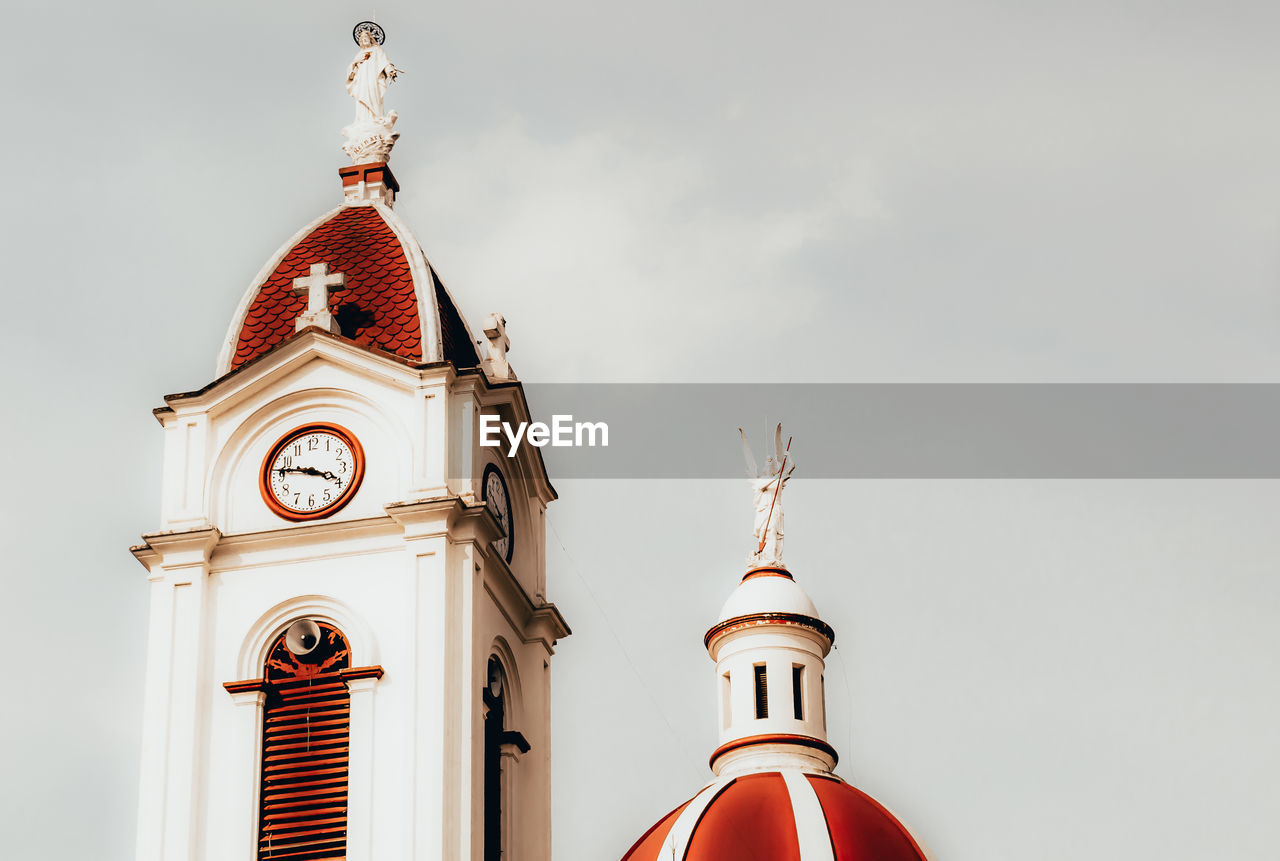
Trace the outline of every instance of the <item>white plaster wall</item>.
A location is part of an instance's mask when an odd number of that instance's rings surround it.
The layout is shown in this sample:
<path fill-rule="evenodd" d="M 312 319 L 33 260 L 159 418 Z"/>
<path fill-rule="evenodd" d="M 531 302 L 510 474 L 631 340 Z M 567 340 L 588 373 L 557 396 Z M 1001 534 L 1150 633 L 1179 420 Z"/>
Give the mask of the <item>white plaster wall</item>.
<path fill-rule="evenodd" d="M 506 572 L 485 572 L 487 548 L 454 522 L 456 503 L 388 516 L 388 505 L 444 497 L 460 483 L 474 501 L 489 449 L 478 449 L 474 428 L 480 408 L 476 380 L 456 381 L 450 368 L 412 369 L 330 339 L 305 335 L 205 393 L 173 401 L 161 418 L 165 428 L 162 527 L 137 554 L 152 574 L 152 599 L 139 822 L 139 860 L 253 858 L 261 735 L 261 694 L 228 694 L 222 683 L 261 677 L 266 646 L 294 619 L 312 616 L 332 621 L 349 637 L 355 666 L 381 664 L 384 678 L 353 682 L 348 856 L 351 860 L 424 857 L 479 861 L 483 730 L 479 695 L 494 642 L 504 640 L 519 701 L 518 725 L 533 747 L 513 766 L 515 810 L 509 860 L 548 861 L 550 850 L 549 648 L 537 639 L 526 641 L 510 606 L 504 612 L 484 581 Z M 274 516 L 261 500 L 258 478 L 267 450 L 283 433 L 315 420 L 342 424 L 360 438 L 368 464 L 363 483 L 348 506 L 329 518 L 296 524 Z M 517 525 L 512 572 L 530 598 L 540 601 L 544 573 L 542 511 L 551 493 L 526 457 L 514 464 L 503 457 Z M 513 391 L 486 394 L 512 410 Z M 462 465 L 463 481 L 449 481 L 450 464 Z"/>
<path fill-rule="evenodd" d="M 352 667 L 378 664 L 403 667 L 411 663 L 411 619 L 405 609 L 410 577 L 398 534 L 379 529 L 381 533 L 319 543 L 314 554 L 283 562 L 271 560 L 278 552 L 234 552 L 214 555 L 208 608 L 212 621 L 205 646 L 212 658 L 207 684 L 209 719 L 201 773 L 206 823 L 202 838 L 207 858 L 245 857 L 256 843 L 257 773 L 261 724 L 241 714 L 246 709 L 222 688 L 223 682 L 262 677 L 265 649 L 293 619 L 308 617 L 333 622 L 347 636 L 352 648 Z M 412 733 L 410 688 L 402 674 L 390 672 L 373 686 L 373 797 L 350 792 L 351 813 L 373 813 L 373 826 L 404 834 L 400 805 L 379 804 L 378 794 L 409 783 L 402 760 L 389 754 Z M 352 736 L 362 732 L 353 709 Z M 267 628 L 261 624 L 265 617 L 274 620 Z M 367 851 L 350 857 L 368 857 Z"/>
<path fill-rule="evenodd" d="M 497 466 L 506 478 L 512 502 L 513 530 L 516 538 L 509 567 L 527 593 L 537 601 L 545 597 L 545 515 L 546 505 L 533 490 L 534 479 L 530 475 L 530 466 L 524 457 L 509 458 L 505 456 L 506 449 L 481 447 L 477 445 L 474 450 L 475 463 L 474 470 L 476 499 L 483 495 L 480 485 L 487 465 Z"/>
<path fill-rule="evenodd" d="M 730 701 L 731 712 L 727 727 L 721 713 L 720 744 L 753 735 L 779 733 L 804 735 L 826 741 L 826 733 L 823 716 L 821 687 L 818 683 L 824 671 L 824 648 L 816 636 L 803 633 L 804 629 L 780 626 L 761 626 L 730 634 L 717 644 L 716 685 L 720 686 L 722 674 L 729 672 L 731 681 Z M 761 719 L 755 717 L 755 664 L 765 664 L 768 678 L 769 717 Z M 804 716 L 801 721 L 794 718 L 792 668 L 795 664 L 804 666 Z M 717 701 L 724 701 L 717 686 Z"/>
<path fill-rule="evenodd" d="M 447 454 L 462 438 L 449 432 L 448 387 L 453 372 L 446 367 L 417 370 L 331 339 L 306 334 L 283 347 L 274 361 L 254 365 L 232 375 L 210 392 L 172 401 L 160 418 L 165 427 L 165 459 L 162 492 L 161 530 L 180 530 L 213 524 L 226 534 L 289 527 L 261 504 L 257 477 L 271 445 L 288 431 L 312 420 L 332 421 L 347 427 L 360 439 L 368 466 L 363 485 L 351 502 L 326 522 L 384 515 L 382 505 L 407 499 L 446 495 Z"/>
<path fill-rule="evenodd" d="M 540 644 L 523 643 L 519 632 L 507 619 L 491 596 L 480 603 L 475 630 L 477 685 L 484 684 L 489 655 L 498 655 L 508 676 L 505 729 L 522 732 L 530 745 L 530 751 L 504 763 L 504 781 L 510 781 L 506 795 L 509 805 L 504 812 L 508 829 L 503 849 L 505 861 L 550 861 L 550 723 L 549 652 Z M 473 811 L 473 825 L 477 834 L 482 833 L 483 812 L 478 804 Z M 480 743 L 475 750 L 477 774 L 483 774 L 483 747 Z M 477 712 L 474 731 L 478 740 L 483 737 L 483 717 Z M 474 857 L 477 861 L 483 856 L 478 850 Z"/>
<path fill-rule="evenodd" d="M 415 454 L 409 429 L 415 417 L 412 391 L 317 357 L 283 379 L 269 381 L 249 396 L 211 414 L 211 450 L 205 468 L 209 475 L 208 516 L 226 534 L 276 529 L 291 525 L 263 506 L 258 478 L 269 450 L 279 438 L 296 427 L 319 420 L 343 425 L 357 437 L 365 452 L 366 470 L 362 484 L 348 505 L 325 522 L 383 515 L 384 504 L 406 498 Z M 192 451 L 193 459 L 203 453 Z"/>

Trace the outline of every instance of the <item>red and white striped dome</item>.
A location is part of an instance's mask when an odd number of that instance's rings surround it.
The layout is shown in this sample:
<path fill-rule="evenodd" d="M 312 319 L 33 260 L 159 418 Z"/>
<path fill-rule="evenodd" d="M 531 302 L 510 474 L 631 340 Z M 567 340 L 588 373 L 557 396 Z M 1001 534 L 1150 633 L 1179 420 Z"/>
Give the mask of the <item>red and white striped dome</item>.
<path fill-rule="evenodd" d="M 631 848 L 622 861 L 865 861 L 933 861 L 932 856 L 901 822 L 873 798 L 832 775 L 788 770 L 747 774 L 714 782 L 690 801 L 663 817 Z"/>

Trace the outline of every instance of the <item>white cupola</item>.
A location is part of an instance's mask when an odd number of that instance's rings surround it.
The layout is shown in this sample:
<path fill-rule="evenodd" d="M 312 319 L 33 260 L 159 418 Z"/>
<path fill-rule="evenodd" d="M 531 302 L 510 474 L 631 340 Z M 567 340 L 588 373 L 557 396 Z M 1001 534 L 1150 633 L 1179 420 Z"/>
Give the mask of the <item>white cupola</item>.
<path fill-rule="evenodd" d="M 756 521 L 748 569 L 703 640 L 716 667 L 719 705 L 719 743 L 709 762 L 716 779 L 649 828 L 623 856 L 623 861 L 740 861 L 764 857 L 773 861 L 930 861 L 934 858 L 906 827 L 873 798 L 834 775 L 837 753 L 827 740 L 824 681 L 825 659 L 834 644 L 834 630 L 819 618 L 816 607 L 781 561 L 783 526 L 780 494 L 788 476 L 790 444 L 783 448 L 781 425 L 774 431 L 773 454 L 763 472 L 758 470 L 742 433 L 744 451 L 755 498 Z"/>
<path fill-rule="evenodd" d="M 720 742 L 710 761 L 716 776 L 733 776 L 790 767 L 829 774 L 838 759 L 826 736 L 824 677 L 825 659 L 834 642 L 834 630 L 819 618 L 816 607 L 786 568 L 772 566 L 751 568 L 723 606 L 718 622 L 707 632 L 704 642 L 716 668 L 719 686 Z"/>

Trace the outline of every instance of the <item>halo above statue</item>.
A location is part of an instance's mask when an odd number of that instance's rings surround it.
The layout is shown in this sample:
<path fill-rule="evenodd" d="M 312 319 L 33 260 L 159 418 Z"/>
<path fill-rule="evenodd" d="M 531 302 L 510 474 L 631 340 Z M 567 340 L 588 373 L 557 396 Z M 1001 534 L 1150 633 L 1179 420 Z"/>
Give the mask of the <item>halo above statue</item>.
<path fill-rule="evenodd" d="M 367 31 L 378 45 L 382 45 L 385 40 L 385 34 L 383 29 L 376 23 L 372 21 L 364 21 L 357 24 L 353 29 L 352 33 L 353 39 L 357 45 L 360 44 L 360 35 L 362 31 Z"/>

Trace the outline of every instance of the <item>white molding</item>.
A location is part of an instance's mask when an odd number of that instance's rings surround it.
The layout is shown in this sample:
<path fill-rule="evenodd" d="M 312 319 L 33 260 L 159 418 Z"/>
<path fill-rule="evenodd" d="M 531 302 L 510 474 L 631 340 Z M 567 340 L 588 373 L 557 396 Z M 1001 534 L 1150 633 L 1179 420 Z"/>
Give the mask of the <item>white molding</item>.
<path fill-rule="evenodd" d="M 325 420 L 342 422 L 347 417 L 371 420 L 384 434 L 388 447 L 382 454 L 392 454 L 400 465 L 389 472 L 394 476 L 403 476 L 414 456 L 408 430 L 394 414 L 384 409 L 376 402 L 353 391 L 329 386 L 319 386 L 285 393 L 262 404 L 241 422 L 226 439 L 216 457 L 209 459 L 205 481 L 207 496 L 205 503 L 209 518 L 215 523 L 226 524 L 230 522 L 230 504 L 235 498 L 230 484 L 238 474 L 236 467 L 243 462 L 255 445 L 259 445 L 268 437 L 278 436 L 280 428 L 303 422 L 308 414 L 323 414 Z M 277 432 L 269 432 L 274 425 Z"/>
<path fill-rule="evenodd" d="M 792 815 L 796 828 L 800 861 L 835 861 L 829 829 L 818 796 L 806 776 L 801 771 L 785 770 L 781 774 L 787 789 L 792 809 Z"/>
<path fill-rule="evenodd" d="M 348 753 L 348 811 L 346 856 L 349 861 L 371 861 L 376 812 L 374 797 L 376 752 L 375 710 L 377 678 L 368 677 L 346 681 L 350 702 Z"/>
<path fill-rule="evenodd" d="M 522 727 L 526 727 L 525 721 L 523 684 L 520 677 L 518 661 L 514 652 L 504 637 L 498 634 L 490 645 L 484 665 L 487 670 L 488 657 L 497 657 L 502 665 L 506 678 L 506 698 L 504 708 L 504 716 L 508 725 L 504 729 L 512 729 L 523 732 Z"/>
<path fill-rule="evenodd" d="M 659 857 L 665 858 L 668 851 L 673 858 L 684 859 L 693 833 L 704 812 L 726 786 L 730 783 L 732 779 L 718 779 L 707 786 L 692 799 L 674 822 L 665 840 Z"/>
<path fill-rule="evenodd" d="M 443 361 L 442 321 L 436 305 L 434 287 L 431 276 L 432 267 L 419 242 L 402 219 L 388 206 L 375 202 L 368 202 L 382 217 L 399 241 L 404 252 L 409 266 L 416 294 L 422 339 L 421 343 L 422 359 L 423 363 Z M 468 338 L 471 330 L 467 327 Z M 442 289 L 444 284 L 441 278 Z"/>
<path fill-rule="evenodd" d="M 328 211 L 302 228 L 286 241 L 267 261 L 254 277 L 242 297 L 233 316 L 217 360 L 214 377 L 219 377 L 229 372 L 245 317 L 249 308 L 263 284 L 283 259 L 294 247 L 316 229 L 346 207 L 345 203 Z"/>
<path fill-rule="evenodd" d="M 324 595 L 302 595 L 283 601 L 262 614 L 243 636 L 236 663 L 239 678 L 221 681 L 235 681 L 261 678 L 269 647 L 291 622 L 301 618 L 313 618 L 333 624 L 345 635 L 351 650 L 351 667 L 377 666 L 379 651 L 375 635 L 362 617 L 341 601 Z"/>

